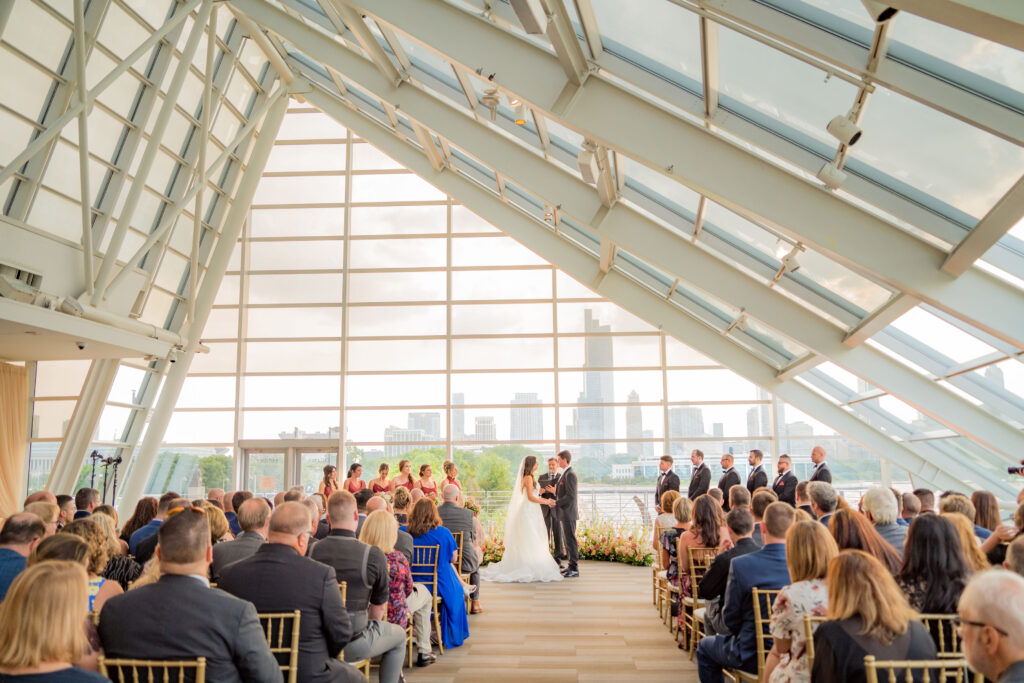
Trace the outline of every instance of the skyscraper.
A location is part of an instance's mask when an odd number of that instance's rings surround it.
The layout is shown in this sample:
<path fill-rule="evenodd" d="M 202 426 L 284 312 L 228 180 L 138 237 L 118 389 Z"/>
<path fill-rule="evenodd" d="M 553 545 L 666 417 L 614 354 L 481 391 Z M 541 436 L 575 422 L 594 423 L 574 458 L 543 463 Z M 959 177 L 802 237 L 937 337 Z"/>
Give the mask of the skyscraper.
<path fill-rule="evenodd" d="M 669 437 L 673 440 L 669 449 L 669 453 L 674 456 L 687 455 L 684 451 L 684 445 L 679 441 L 691 438 L 706 436 L 704 429 L 703 416 L 701 408 L 692 406 L 681 406 L 669 408 Z"/>
<path fill-rule="evenodd" d="M 495 422 L 493 416 L 480 416 L 475 418 L 475 439 L 478 441 L 496 441 L 497 439 Z"/>
<path fill-rule="evenodd" d="M 421 442 L 425 439 L 425 435 L 423 431 L 419 429 L 411 429 L 394 426 L 390 426 L 385 429 L 384 439 L 385 443 L 385 458 L 390 459 L 395 459 L 406 453 L 416 449 L 418 446 L 415 442 Z M 401 446 L 397 442 L 404 442 Z"/>
<path fill-rule="evenodd" d="M 614 396 L 613 375 L 610 369 L 613 365 L 612 338 L 605 336 L 585 337 L 585 360 L 584 387 L 578 398 L 579 404 L 606 404 L 612 402 Z M 614 410 L 611 406 L 588 405 L 573 410 L 573 424 L 567 428 L 567 439 L 605 439 L 610 440 L 614 438 Z M 584 310 L 584 332 L 588 334 L 607 334 L 611 332 L 611 325 L 601 325 L 590 308 Z M 614 445 L 609 443 L 586 443 L 579 446 L 580 456 L 604 456 L 614 452 Z"/>
<path fill-rule="evenodd" d="M 451 413 L 452 417 L 452 438 L 455 440 L 464 440 L 466 436 L 465 427 L 465 416 L 464 409 L 460 408 L 456 408 L 456 406 L 463 406 L 465 403 L 464 393 L 453 393 L 451 401 L 452 407 Z"/>
<path fill-rule="evenodd" d="M 539 406 L 541 402 L 537 393 L 516 393 L 514 399 L 510 402 L 511 424 L 510 438 L 514 441 L 538 441 L 543 440 L 543 410 Z"/>
<path fill-rule="evenodd" d="M 408 428 L 411 430 L 421 430 L 428 440 L 436 440 L 440 439 L 440 413 L 436 412 L 412 412 L 408 414 Z"/>
<path fill-rule="evenodd" d="M 642 422 L 642 411 L 639 405 L 639 395 L 634 389 L 628 396 L 628 405 L 626 409 L 626 435 L 629 442 L 627 445 L 627 451 L 630 456 L 635 459 L 640 459 L 644 454 L 644 444 L 638 441 L 644 437 L 644 432 Z"/>

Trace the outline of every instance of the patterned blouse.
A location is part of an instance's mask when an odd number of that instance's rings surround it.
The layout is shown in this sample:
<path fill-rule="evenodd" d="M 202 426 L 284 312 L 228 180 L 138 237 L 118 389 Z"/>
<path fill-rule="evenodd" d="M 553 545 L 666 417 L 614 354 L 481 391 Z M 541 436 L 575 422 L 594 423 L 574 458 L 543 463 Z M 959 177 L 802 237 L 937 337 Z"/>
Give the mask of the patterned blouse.
<path fill-rule="evenodd" d="M 806 636 L 803 615 L 808 612 L 811 616 L 825 616 L 827 612 L 828 599 L 825 581 L 820 579 L 795 582 L 781 589 L 773 608 L 770 623 L 770 631 L 773 638 L 790 640 L 790 651 L 781 655 L 779 664 L 772 673 L 768 683 L 810 683 L 811 678 L 806 655 Z"/>
<path fill-rule="evenodd" d="M 408 627 L 409 617 L 407 606 L 407 597 L 413 593 L 413 582 L 411 576 L 410 566 L 404 554 L 398 550 L 394 550 L 386 555 L 388 561 L 389 575 L 389 581 L 388 622 L 399 626 L 404 629 Z"/>
<path fill-rule="evenodd" d="M 661 542 L 669 557 L 669 563 L 666 569 L 666 578 L 674 585 L 678 585 L 679 570 L 678 563 L 678 537 L 686 530 L 674 528 L 669 528 L 661 533 Z"/>

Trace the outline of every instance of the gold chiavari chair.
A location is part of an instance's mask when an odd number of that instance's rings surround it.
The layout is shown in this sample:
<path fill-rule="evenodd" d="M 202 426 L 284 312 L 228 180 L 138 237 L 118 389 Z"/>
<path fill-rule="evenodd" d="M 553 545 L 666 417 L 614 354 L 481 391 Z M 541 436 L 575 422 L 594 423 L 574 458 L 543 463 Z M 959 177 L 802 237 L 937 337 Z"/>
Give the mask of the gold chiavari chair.
<path fill-rule="evenodd" d="M 959 659 L 963 657 L 962 643 L 953 624 L 957 614 L 920 614 L 922 623 L 929 632 L 936 645 L 938 659 Z"/>
<path fill-rule="evenodd" d="M 363 672 L 368 681 L 369 680 L 370 672 L 370 663 L 369 658 L 355 662 L 348 662 L 353 666 Z M 342 603 L 347 607 L 347 581 L 339 581 L 338 585 Z M 339 659 L 343 659 L 343 651 L 339 655 Z"/>
<path fill-rule="evenodd" d="M 714 559 L 717 549 L 712 547 L 688 547 L 685 554 L 685 568 L 689 578 L 691 590 L 691 597 L 680 597 L 680 609 L 682 610 L 685 627 L 684 637 L 687 638 L 687 644 L 691 659 L 695 654 L 698 627 L 696 611 L 702 608 L 703 603 L 697 596 L 698 585 Z M 677 563 L 683 561 L 684 555 L 681 551 L 677 553 Z M 673 623 L 673 634 L 678 627 L 678 620 Z"/>
<path fill-rule="evenodd" d="M 659 601 L 661 582 L 664 578 L 664 575 L 660 576 L 658 575 L 666 570 L 661 565 L 660 545 L 655 551 L 652 566 L 652 602 L 658 609 L 661 615 L 661 608 Z M 661 531 L 657 520 L 655 520 L 654 527 L 654 538 L 659 540 Z"/>
<path fill-rule="evenodd" d="M 806 655 L 808 663 L 808 671 L 812 670 L 813 666 L 815 653 L 813 635 L 815 629 L 822 623 L 827 620 L 827 617 L 819 616 L 814 616 L 804 613 L 804 625 L 806 648 Z"/>
<path fill-rule="evenodd" d="M 780 591 L 776 589 L 762 589 L 754 587 L 752 591 L 755 631 L 757 651 L 757 674 L 752 674 L 738 669 L 725 671 L 736 683 L 742 682 L 757 683 L 762 679 L 766 660 L 773 640 L 770 635 L 770 622 L 773 604 Z"/>
<path fill-rule="evenodd" d="M 432 597 L 432 608 L 433 622 L 437 635 L 440 654 L 444 654 L 443 636 L 440 621 L 440 606 L 442 601 L 438 595 L 438 563 L 439 545 L 413 547 L 414 553 L 411 569 L 412 578 L 414 582 L 424 584 L 430 590 Z"/>
<path fill-rule="evenodd" d="M 915 681 L 914 675 L 919 673 L 919 680 L 923 683 L 964 683 L 969 680 L 973 683 L 983 683 L 984 677 L 980 674 L 971 675 L 967 669 L 966 659 L 950 659 L 899 661 L 879 661 L 872 655 L 868 655 L 864 658 L 866 683 L 901 683 Z"/>
<path fill-rule="evenodd" d="M 285 683 L 296 683 L 299 648 L 301 610 L 296 610 L 289 613 L 258 613 L 258 619 L 264 630 L 268 646 L 280 663 L 284 659 L 283 655 L 287 655 L 287 663 L 281 663 L 280 667 L 285 674 Z"/>
<path fill-rule="evenodd" d="M 342 602 L 347 607 L 347 581 L 339 581 L 338 584 Z"/>
<path fill-rule="evenodd" d="M 206 667 L 206 657 L 186 660 L 152 660 L 107 658 L 100 656 L 98 660 L 99 672 L 116 683 L 186 683 L 186 672 L 194 669 L 194 683 L 205 683 Z"/>
<path fill-rule="evenodd" d="M 462 572 L 462 564 L 464 548 L 463 543 L 463 532 L 460 531 L 452 533 L 457 545 L 457 554 L 455 566 L 458 574 L 461 580 L 467 583 L 470 581 L 470 574 Z M 470 612 L 470 597 L 466 594 L 465 599 L 467 614 Z"/>

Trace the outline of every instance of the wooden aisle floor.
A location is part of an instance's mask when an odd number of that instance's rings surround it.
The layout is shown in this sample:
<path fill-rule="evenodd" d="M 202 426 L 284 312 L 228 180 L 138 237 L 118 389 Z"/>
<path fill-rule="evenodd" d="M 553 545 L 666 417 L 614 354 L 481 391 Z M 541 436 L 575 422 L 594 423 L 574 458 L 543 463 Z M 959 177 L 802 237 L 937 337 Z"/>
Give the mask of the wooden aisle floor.
<path fill-rule="evenodd" d="M 499 683 L 506 682 L 595 683 L 632 681 L 685 683 L 698 681 L 695 664 L 688 659 L 687 653 L 677 648 L 669 630 L 661 623 L 651 598 L 651 570 L 647 567 L 632 567 L 616 563 L 581 562 L 581 577 L 552 584 L 508 584 L 484 583 L 481 590 L 482 614 L 470 616 L 470 637 L 461 647 L 449 650 L 429 667 L 404 670 L 408 683 Z"/>

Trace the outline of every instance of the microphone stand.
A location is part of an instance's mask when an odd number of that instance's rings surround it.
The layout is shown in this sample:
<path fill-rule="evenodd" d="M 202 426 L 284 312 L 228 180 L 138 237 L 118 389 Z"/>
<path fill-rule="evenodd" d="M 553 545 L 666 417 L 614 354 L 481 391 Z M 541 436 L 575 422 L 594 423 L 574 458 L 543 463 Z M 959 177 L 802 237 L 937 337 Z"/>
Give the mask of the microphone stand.
<path fill-rule="evenodd" d="M 108 461 L 113 467 L 113 476 L 112 499 L 112 504 L 116 504 L 117 476 L 119 465 L 123 462 L 123 458 L 120 456 L 108 459 Z"/>
<path fill-rule="evenodd" d="M 90 488 L 95 488 L 95 482 L 97 461 L 104 460 L 96 449 L 90 455 L 92 462 L 92 467 L 90 481 Z"/>

